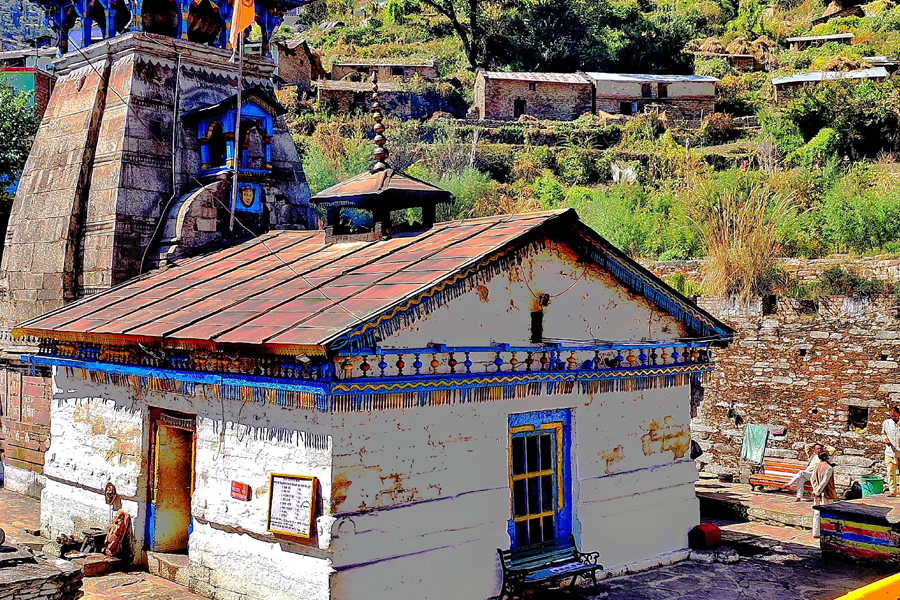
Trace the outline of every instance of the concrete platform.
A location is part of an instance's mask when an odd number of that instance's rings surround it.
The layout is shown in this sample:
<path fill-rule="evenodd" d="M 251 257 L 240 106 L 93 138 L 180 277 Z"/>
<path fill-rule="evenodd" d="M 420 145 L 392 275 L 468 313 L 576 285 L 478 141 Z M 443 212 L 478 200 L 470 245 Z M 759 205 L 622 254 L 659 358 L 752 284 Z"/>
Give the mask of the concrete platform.
<path fill-rule="evenodd" d="M 812 530 L 813 505 L 807 493 L 803 502 L 794 502 L 795 493 L 779 492 L 752 491 L 750 484 L 732 483 L 723 483 L 715 479 L 701 478 L 696 485 L 696 492 L 700 502 L 701 514 L 708 517 L 760 522 L 776 525 L 782 525 L 804 530 Z"/>
<path fill-rule="evenodd" d="M 148 571 L 152 574 L 166 580 L 174 582 L 184 586 L 188 586 L 189 572 L 189 557 L 185 554 L 173 554 L 148 551 L 146 554 Z"/>

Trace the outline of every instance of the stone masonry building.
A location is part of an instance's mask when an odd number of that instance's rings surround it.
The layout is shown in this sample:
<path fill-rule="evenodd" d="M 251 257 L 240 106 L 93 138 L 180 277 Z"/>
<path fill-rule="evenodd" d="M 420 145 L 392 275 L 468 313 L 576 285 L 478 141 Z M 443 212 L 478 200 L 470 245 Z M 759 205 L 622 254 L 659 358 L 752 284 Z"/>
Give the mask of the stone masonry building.
<path fill-rule="evenodd" d="M 738 459 L 746 423 L 770 427 L 767 456 L 805 460 L 805 444 L 818 440 L 836 448 L 834 460 L 837 486 L 843 491 L 863 475 L 884 473 L 880 425 L 888 416 L 888 407 L 900 403 L 900 316 L 894 296 L 861 297 L 831 296 L 814 301 L 770 296 L 745 309 L 712 297 L 699 297 L 699 304 L 734 327 L 737 333 L 733 345 L 717 354 L 717 372 L 711 379 L 692 425 L 693 437 L 705 453 L 697 460 L 705 472 L 730 473 L 745 478 L 749 467 Z M 805 284 L 817 279 L 825 269 L 838 266 L 852 269 L 866 277 L 877 277 L 893 282 L 900 280 L 900 259 L 853 259 L 840 257 L 814 260 L 785 260 L 781 267 Z M 652 270 L 664 278 L 676 272 L 698 280 L 699 261 L 651 264 Z"/>
<path fill-rule="evenodd" d="M 582 74 L 593 83 L 595 110 L 613 114 L 633 115 L 644 111 L 646 106 L 654 105 L 671 117 L 678 119 L 698 119 L 715 112 L 715 96 L 717 79 L 713 77 L 694 75 L 670 75 L 628 74 L 590 72 Z"/>
<path fill-rule="evenodd" d="M 474 109 L 478 119 L 514 120 L 524 115 L 542 119 L 568 121 L 592 111 L 592 83 L 581 74 L 518 72 L 499 72 L 479 71 L 474 88 Z"/>

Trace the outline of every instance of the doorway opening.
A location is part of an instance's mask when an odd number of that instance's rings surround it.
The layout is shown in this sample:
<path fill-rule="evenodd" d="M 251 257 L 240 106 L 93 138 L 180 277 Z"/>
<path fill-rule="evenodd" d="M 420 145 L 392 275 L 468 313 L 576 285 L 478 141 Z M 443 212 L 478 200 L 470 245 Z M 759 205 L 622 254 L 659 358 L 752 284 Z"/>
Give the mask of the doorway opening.
<path fill-rule="evenodd" d="M 154 409 L 151 412 L 151 456 L 149 477 L 150 491 L 146 543 L 148 550 L 161 553 L 187 553 L 190 532 L 192 531 L 191 500 L 194 489 L 194 480 L 196 445 L 196 416 Z"/>

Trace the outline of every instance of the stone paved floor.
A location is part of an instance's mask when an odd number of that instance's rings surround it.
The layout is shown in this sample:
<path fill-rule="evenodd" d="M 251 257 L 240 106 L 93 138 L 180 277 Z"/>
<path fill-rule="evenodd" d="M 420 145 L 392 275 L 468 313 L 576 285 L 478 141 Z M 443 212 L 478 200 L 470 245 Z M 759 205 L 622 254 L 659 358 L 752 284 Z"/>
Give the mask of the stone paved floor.
<path fill-rule="evenodd" d="M 738 522 L 720 519 L 706 519 L 722 527 L 725 545 L 742 556 L 735 564 L 689 560 L 670 566 L 600 581 L 598 595 L 592 596 L 589 589 L 580 589 L 582 597 L 597 600 L 830 600 L 891 573 L 840 561 L 822 561 L 816 542 L 806 530 L 760 522 Z M 202 600 L 199 596 L 189 593 L 185 588 L 146 573 L 117 573 L 98 578 L 85 579 L 85 600 Z M 14 542 L 31 536 L 25 531 L 39 528 L 39 501 L 0 489 L 0 524 Z M 574 595 L 558 591 L 541 591 L 530 596 L 536 600 L 570 598 Z M 783 500 L 768 494 L 762 500 L 782 507 Z M 811 510 L 808 503 L 800 503 L 797 510 Z"/>
<path fill-rule="evenodd" d="M 762 520 L 811 530 L 812 512 L 812 503 L 808 491 L 804 496 L 805 500 L 801 502 L 794 502 L 795 495 L 793 491 L 788 492 L 768 491 L 753 491 L 749 485 L 738 483 L 721 483 L 717 479 L 701 478 L 696 485 L 697 494 L 701 499 L 701 511 L 705 513 L 714 512 L 718 515 L 723 508 L 733 516 L 739 515 L 745 520 Z"/>

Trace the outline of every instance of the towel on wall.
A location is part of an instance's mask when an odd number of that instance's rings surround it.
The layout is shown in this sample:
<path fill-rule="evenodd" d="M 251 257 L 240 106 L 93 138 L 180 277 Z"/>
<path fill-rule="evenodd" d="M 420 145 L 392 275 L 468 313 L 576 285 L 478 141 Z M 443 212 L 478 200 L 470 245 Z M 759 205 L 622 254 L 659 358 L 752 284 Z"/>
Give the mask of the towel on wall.
<path fill-rule="evenodd" d="M 752 424 L 748 424 L 745 429 L 740 458 L 754 464 L 762 464 L 766 447 L 769 431 L 764 427 Z"/>

